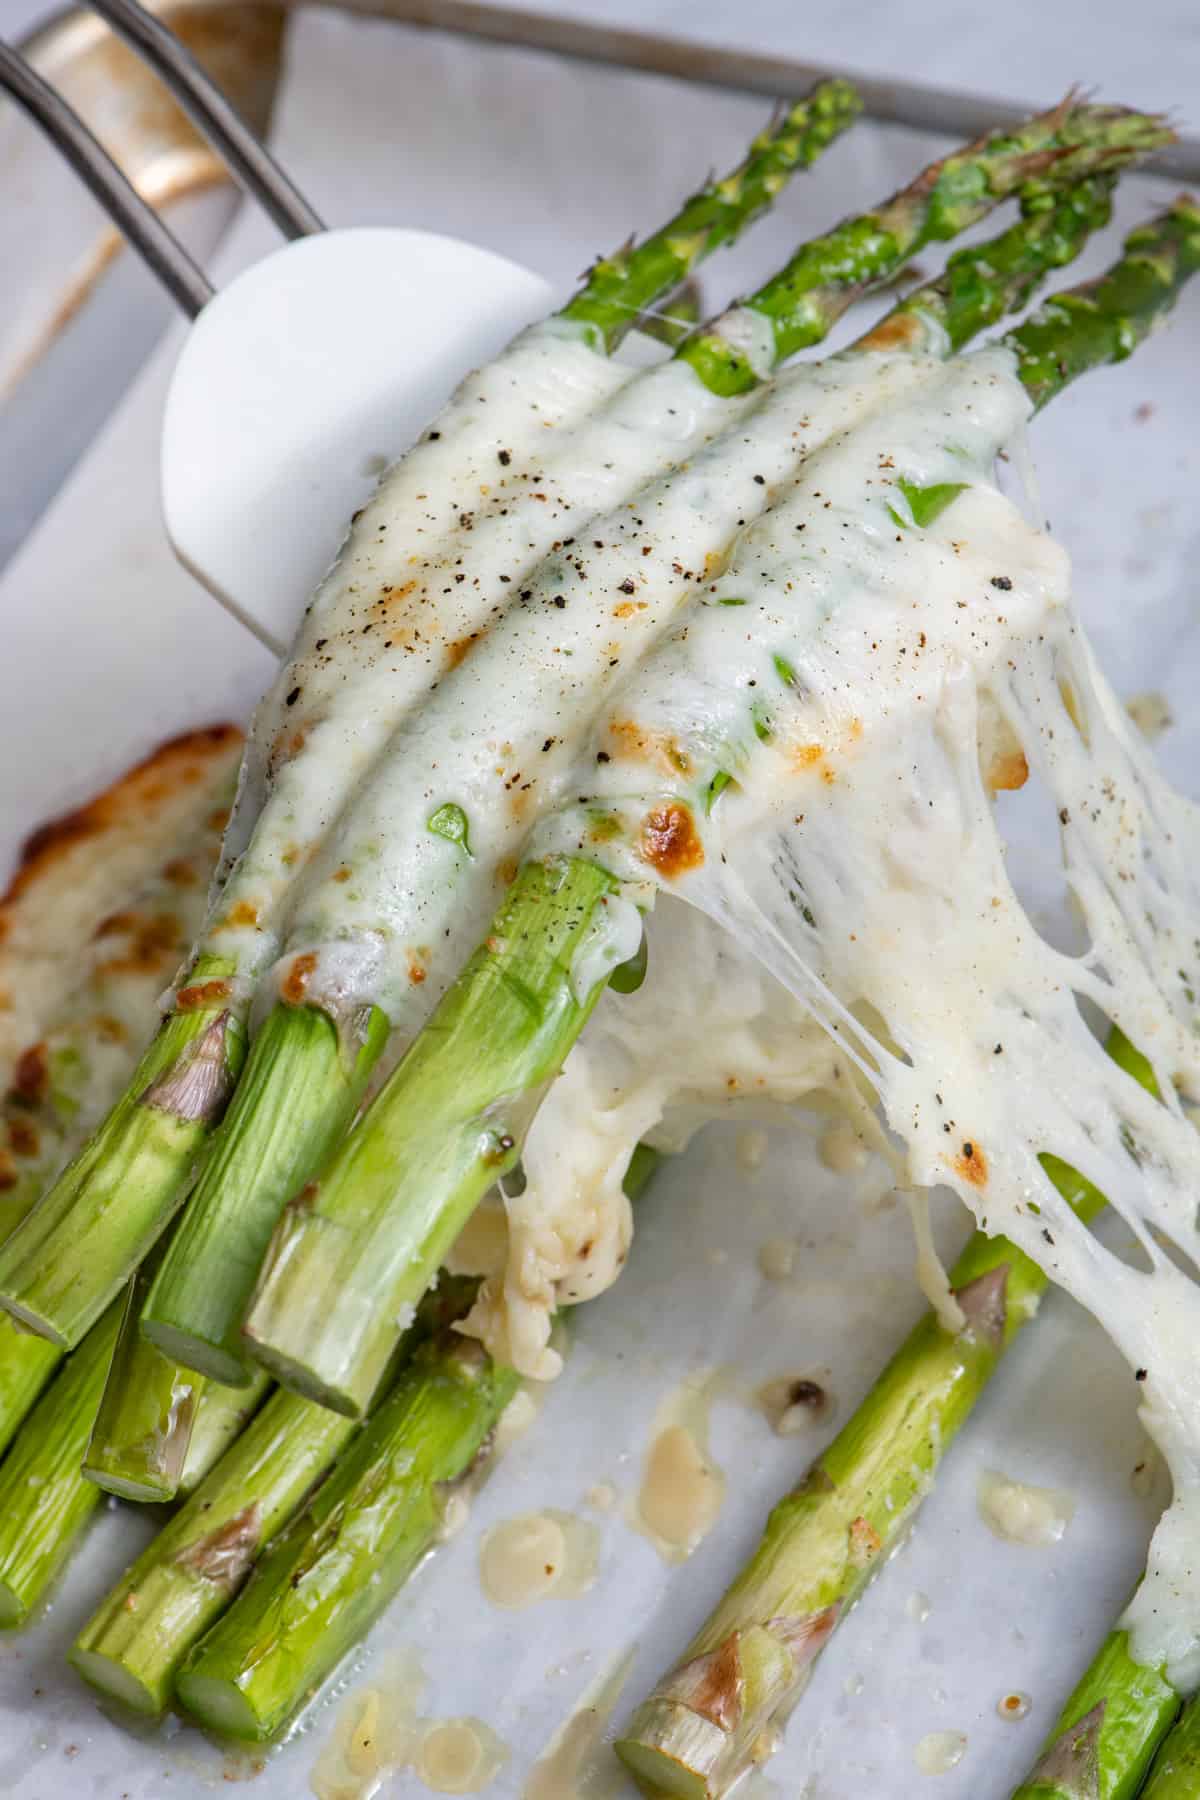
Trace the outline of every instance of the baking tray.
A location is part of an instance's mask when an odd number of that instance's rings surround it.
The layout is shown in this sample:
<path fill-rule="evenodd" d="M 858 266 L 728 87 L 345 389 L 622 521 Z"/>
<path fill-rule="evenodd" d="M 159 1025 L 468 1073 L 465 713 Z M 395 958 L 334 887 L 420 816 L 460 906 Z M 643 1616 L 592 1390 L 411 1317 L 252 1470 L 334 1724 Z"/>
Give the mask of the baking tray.
<path fill-rule="evenodd" d="M 262 1800 L 302 1795 L 341 1713 L 375 1688 L 393 1712 L 414 1696 L 413 1657 L 421 1659 L 428 1715 L 475 1714 L 500 1734 L 510 1758 L 488 1793 L 517 1800 L 533 1760 L 606 1670 L 629 1668 L 615 1716 L 680 1647 L 754 1542 L 766 1509 L 823 1441 L 774 1439 L 749 1397 L 769 1375 L 826 1369 L 843 1420 L 920 1309 L 906 1224 L 878 1166 L 849 1182 L 825 1171 L 803 1123 L 771 1129 L 765 1161 L 750 1169 L 740 1127 L 714 1127 L 662 1174 L 641 1212 L 635 1252 L 617 1290 L 578 1314 L 569 1370 L 477 1499 L 462 1535 L 422 1570 L 297 1738 L 259 1765 L 175 1727 L 136 1736 L 106 1717 L 61 1667 L 63 1646 L 148 1528 L 125 1507 L 105 1516 L 36 1630 L 0 1644 L 0 1792 L 19 1800 L 170 1800 L 251 1778 Z M 912 1753 L 926 1731 L 964 1730 L 968 1752 L 932 1791 L 956 1800 L 1007 1792 L 1137 1574 L 1164 1489 L 1129 1479 L 1145 1454 L 1127 1374 L 1094 1325 L 1058 1296 L 1012 1354 L 944 1468 L 912 1536 L 835 1639 L 758 1790 L 794 1800 L 911 1800 L 926 1790 Z M 0 432 L 21 421 L 21 459 L 7 455 L 28 524 L 4 581 L 6 705 L 0 709 L 0 859 L 29 825 L 77 800 L 170 730 L 246 709 L 267 675 L 265 653 L 173 567 L 154 514 L 153 442 L 163 357 L 118 401 L 164 318 L 130 311 L 137 273 L 119 256 L 98 275 L 99 220 L 33 134 L 0 117 L 5 173 L 0 238 L 54 211 L 0 297 L 0 356 L 10 376 Z M 564 289 L 594 251 L 653 221 L 695 175 L 693 144 L 721 162 L 762 116 L 746 96 L 615 63 L 612 35 L 571 57 L 406 25 L 302 12 L 286 33 L 279 8 L 208 7 L 170 13 L 226 80 L 257 124 L 266 125 L 288 55 L 278 128 L 286 158 L 319 207 L 338 222 L 383 217 L 455 231 L 529 261 Z M 1191 700 L 1200 666 L 1192 587 L 1196 467 L 1180 374 L 1200 346 L 1197 299 L 1126 369 L 1081 385 L 1036 428 L 1046 507 L 1070 549 L 1099 651 L 1125 693 L 1161 689 L 1178 722 L 1162 743 L 1168 766 L 1184 782 L 1200 764 Z M 91 21 L 70 20 L 39 35 L 33 50 L 107 134 L 145 190 L 191 212 L 186 227 L 226 273 L 270 240 L 231 208 L 189 130 Z M 669 1567 L 625 1519 L 658 1404 L 683 1382 L 710 1386 L 712 1453 L 731 1489 L 715 1530 L 686 1567 Z M 715 298 L 774 265 L 789 243 L 883 192 L 947 141 L 941 133 L 882 123 L 852 135 L 708 281 Z M 479 1541 L 490 1523 L 548 1505 L 588 1518 L 600 1538 L 597 1581 L 586 1595 L 510 1616 L 489 1608 L 476 1576 Z M 1061 1544 L 1035 1552 L 991 1539 L 978 1517 L 974 1485 L 987 1466 L 1075 1493 L 1076 1515 Z M 767 1281 L 757 1251 L 781 1234 L 799 1240 L 793 1277 Z M 1172 189 L 1151 177 L 1128 182 L 1121 223 L 1143 214 Z M 601 1760 L 562 1800 L 629 1793 Z M 426 1792 L 411 1769 L 382 1776 L 382 1797 Z M 995 1703 L 1014 1688 L 1032 1697 L 1025 1720 L 1000 1719 Z M 335 168 L 324 152 L 332 135 L 360 158 Z M 97 445 L 78 423 L 82 397 L 103 425 Z M 938 1223 L 948 1249 L 965 1228 L 949 1207 Z M 118 381 L 110 378 L 115 336 L 132 343 Z M 619 1497 L 608 1511 L 588 1500 L 610 1483 Z M 28 433 L 35 387 L 44 432 Z M 490 8 L 474 28 L 502 36 Z M 1016 850 L 1035 865 L 1036 837 Z"/>

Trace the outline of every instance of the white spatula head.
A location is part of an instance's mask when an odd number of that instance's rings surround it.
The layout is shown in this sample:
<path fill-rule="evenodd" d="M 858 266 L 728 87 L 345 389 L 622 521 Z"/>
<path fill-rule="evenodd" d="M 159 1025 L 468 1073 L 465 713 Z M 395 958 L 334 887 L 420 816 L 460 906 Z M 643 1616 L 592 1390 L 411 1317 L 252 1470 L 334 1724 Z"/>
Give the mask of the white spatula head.
<path fill-rule="evenodd" d="M 162 443 L 162 495 L 167 532 L 182 563 L 255 633 L 282 655 L 310 595 L 331 561 L 353 511 L 364 502 L 380 469 L 410 443 L 469 369 L 495 354 L 519 328 L 549 311 L 550 291 L 544 281 L 510 261 L 460 241 L 415 230 L 363 228 L 328 232 L 296 241 L 236 277 L 200 314 L 182 351 L 167 398 Z"/>

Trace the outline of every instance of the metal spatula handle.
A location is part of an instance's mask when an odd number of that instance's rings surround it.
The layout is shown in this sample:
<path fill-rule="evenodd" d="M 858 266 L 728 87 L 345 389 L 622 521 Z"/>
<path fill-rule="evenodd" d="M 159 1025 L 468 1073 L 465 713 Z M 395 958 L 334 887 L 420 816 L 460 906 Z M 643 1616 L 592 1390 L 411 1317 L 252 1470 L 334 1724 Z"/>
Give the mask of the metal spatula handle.
<path fill-rule="evenodd" d="M 144 262 L 186 314 L 193 318 L 211 298 L 214 290 L 203 271 L 158 214 L 138 192 L 78 114 L 7 42 L 0 38 L 0 84 L 47 134 Z M 192 55 L 166 27 L 135 0 L 94 0 L 94 8 L 158 73 L 244 189 L 290 239 L 323 231 L 321 219 Z"/>

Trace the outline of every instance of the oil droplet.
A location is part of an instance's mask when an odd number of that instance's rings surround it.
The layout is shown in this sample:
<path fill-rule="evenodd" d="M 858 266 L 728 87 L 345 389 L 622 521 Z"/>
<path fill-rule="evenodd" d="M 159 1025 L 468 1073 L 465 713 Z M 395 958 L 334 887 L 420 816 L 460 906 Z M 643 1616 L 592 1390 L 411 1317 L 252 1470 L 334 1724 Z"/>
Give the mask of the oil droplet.
<path fill-rule="evenodd" d="M 414 1764 L 415 1772 L 426 1787 L 435 1792 L 456 1795 L 480 1793 L 489 1786 L 508 1760 L 508 1750 L 502 1740 L 483 1721 L 468 1718 L 437 1721 L 427 1729 L 420 1744 Z"/>
<path fill-rule="evenodd" d="M 995 1535 L 1003 1540 L 1032 1547 L 1048 1546 L 1061 1540 L 1074 1514 L 1074 1497 L 1066 1491 L 1019 1482 L 994 1470 L 985 1470 L 980 1474 L 977 1491 L 978 1510 L 984 1522 Z"/>
<path fill-rule="evenodd" d="M 594 1581 L 598 1559 L 599 1537 L 595 1526 L 568 1514 L 549 1510 L 515 1517 L 492 1528 L 483 1539 L 480 1550 L 480 1575 L 485 1594 L 496 1606 L 517 1611 L 555 1594 L 576 1595 L 587 1590 Z"/>
<path fill-rule="evenodd" d="M 591 1486 L 585 1496 L 585 1503 L 595 1510 L 609 1513 L 615 1505 L 617 1498 L 617 1489 L 612 1482 L 602 1482 Z"/>
<path fill-rule="evenodd" d="M 907 1598 L 906 1609 L 909 1617 L 918 1624 L 924 1623 L 930 1615 L 931 1605 L 928 1595 L 920 1591 L 915 1591 Z"/>
<path fill-rule="evenodd" d="M 758 1389 L 755 1396 L 756 1402 L 777 1435 L 784 1437 L 799 1435 L 830 1420 L 835 1409 L 835 1402 L 827 1383 L 828 1371 L 822 1370 L 814 1374 L 795 1374 L 774 1378 Z"/>
<path fill-rule="evenodd" d="M 997 1703 L 997 1713 L 1003 1718 L 1011 1720 L 1021 1720 L 1029 1713 L 1032 1703 L 1029 1695 L 1018 1690 L 1004 1694 Z"/>
<path fill-rule="evenodd" d="M 769 1140 L 766 1131 L 760 1128 L 749 1128 L 740 1132 L 737 1138 L 735 1152 L 739 1168 L 748 1173 L 754 1173 L 762 1167 L 766 1158 Z"/>
<path fill-rule="evenodd" d="M 844 1691 L 847 1697 L 857 1697 L 864 1691 L 865 1680 L 860 1672 L 847 1677 L 844 1683 Z"/>
<path fill-rule="evenodd" d="M 948 1773 L 960 1763 L 967 1749 L 968 1740 L 966 1733 L 951 1730 L 927 1733 L 917 1744 L 914 1753 L 914 1761 L 919 1772 L 925 1775 L 934 1776 Z"/>
<path fill-rule="evenodd" d="M 610 1748 L 602 1745 L 603 1734 L 632 1668 L 635 1652 L 632 1648 L 619 1656 L 591 1685 L 569 1717 L 556 1732 L 530 1772 L 523 1793 L 523 1800 L 608 1800 L 622 1800 L 629 1791 Z"/>
<path fill-rule="evenodd" d="M 792 1240 L 777 1238 L 768 1240 L 760 1246 L 757 1259 L 760 1271 L 767 1280 L 785 1281 L 793 1274 L 798 1254 L 798 1245 Z"/>
<path fill-rule="evenodd" d="M 869 1161 L 869 1151 L 859 1134 L 848 1120 L 838 1119 L 827 1125 L 818 1142 L 818 1154 L 824 1166 L 832 1172 L 841 1175 L 860 1174 Z"/>

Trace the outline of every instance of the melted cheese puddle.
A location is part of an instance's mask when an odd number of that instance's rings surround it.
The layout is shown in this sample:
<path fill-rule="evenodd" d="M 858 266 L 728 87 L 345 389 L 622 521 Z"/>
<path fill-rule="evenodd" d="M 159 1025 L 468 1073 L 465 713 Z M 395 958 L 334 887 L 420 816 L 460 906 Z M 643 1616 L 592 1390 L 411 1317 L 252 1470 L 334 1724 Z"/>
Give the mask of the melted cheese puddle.
<path fill-rule="evenodd" d="M 687 1559 L 699 1546 L 718 1519 L 725 1499 L 726 1481 L 723 1471 L 713 1462 L 708 1445 L 711 1401 L 725 1379 L 719 1369 L 681 1383 L 659 1406 L 637 1496 L 628 1521 L 652 1543 L 666 1562 L 680 1562 Z"/>
<path fill-rule="evenodd" d="M 599 1532 L 594 1524 L 568 1513 L 551 1510 L 519 1516 L 492 1527 L 481 1542 L 479 1563 L 481 1584 L 489 1601 L 506 1610 L 521 1610 L 553 1595 L 561 1597 L 578 1596 L 594 1584 L 599 1558 Z"/>

